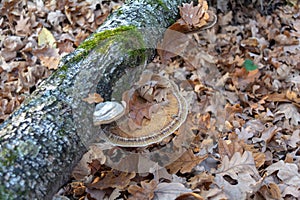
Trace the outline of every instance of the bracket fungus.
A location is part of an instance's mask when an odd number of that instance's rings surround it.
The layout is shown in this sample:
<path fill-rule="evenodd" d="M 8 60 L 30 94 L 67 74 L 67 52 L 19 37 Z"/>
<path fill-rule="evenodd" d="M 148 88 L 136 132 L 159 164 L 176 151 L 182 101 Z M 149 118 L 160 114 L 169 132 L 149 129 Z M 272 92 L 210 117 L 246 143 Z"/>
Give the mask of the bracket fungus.
<path fill-rule="evenodd" d="M 126 103 L 123 101 L 120 103 L 116 101 L 105 101 L 107 102 L 102 102 L 97 104 L 95 108 L 95 110 L 93 114 L 93 121 L 95 126 L 103 124 L 107 124 L 117 120 L 118 119 L 124 115 L 125 111 Z"/>
<path fill-rule="evenodd" d="M 180 93 L 177 85 L 173 81 L 161 76 L 148 71 L 147 71 L 142 74 L 141 78 L 131 89 L 124 92 L 122 98 L 125 103 L 112 102 L 108 101 L 96 106 L 96 109 L 94 115 L 94 125 L 104 125 L 102 126 L 104 137 L 107 141 L 117 146 L 128 147 L 141 147 L 160 142 L 161 141 L 168 136 L 174 133 L 186 120 L 188 112 L 188 106 L 186 101 Z"/>

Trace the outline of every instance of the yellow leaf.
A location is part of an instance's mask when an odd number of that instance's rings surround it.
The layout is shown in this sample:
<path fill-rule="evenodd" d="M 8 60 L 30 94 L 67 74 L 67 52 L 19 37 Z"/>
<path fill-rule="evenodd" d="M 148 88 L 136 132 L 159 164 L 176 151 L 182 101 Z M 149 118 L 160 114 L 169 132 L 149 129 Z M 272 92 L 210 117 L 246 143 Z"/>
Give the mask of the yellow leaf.
<path fill-rule="evenodd" d="M 47 44 L 51 47 L 55 48 L 56 46 L 56 41 L 54 37 L 51 32 L 47 29 L 46 28 L 42 28 L 42 29 L 39 34 L 38 37 L 38 45 L 40 46 L 47 45 Z"/>

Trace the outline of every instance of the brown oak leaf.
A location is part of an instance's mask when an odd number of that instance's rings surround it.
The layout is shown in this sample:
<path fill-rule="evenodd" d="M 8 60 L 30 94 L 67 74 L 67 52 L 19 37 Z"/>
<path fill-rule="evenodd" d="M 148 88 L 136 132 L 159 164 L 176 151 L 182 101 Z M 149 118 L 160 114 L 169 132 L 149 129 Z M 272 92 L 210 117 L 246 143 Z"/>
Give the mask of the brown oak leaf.
<path fill-rule="evenodd" d="M 60 42 L 57 43 L 57 44 L 59 51 L 60 54 L 69 53 L 73 52 L 75 49 L 73 46 L 73 43 L 71 41 L 67 40 Z"/>
<path fill-rule="evenodd" d="M 88 184 L 87 185 L 88 188 L 93 189 L 98 189 L 102 190 L 108 188 L 117 188 L 122 189 L 129 185 L 131 179 L 135 177 L 136 176 L 135 172 L 130 173 L 124 172 L 120 172 L 113 170 L 112 171 L 108 171 L 102 172 L 101 177 L 102 178 L 95 178 L 95 179 L 92 183 Z"/>
<path fill-rule="evenodd" d="M 255 186 L 261 178 L 255 166 L 254 159 L 251 152 L 246 151 L 242 154 L 237 151 L 230 159 L 226 155 L 222 160 L 222 164 L 220 165 L 215 177 L 214 181 L 219 187 L 224 189 L 223 190 L 229 197 L 229 199 L 246 199 L 247 193 L 250 192 L 254 192 L 260 189 Z"/>
<path fill-rule="evenodd" d="M 242 144 L 242 141 L 240 140 L 221 140 L 221 138 L 218 142 L 218 147 L 221 158 L 225 158 L 223 157 L 228 156 L 230 159 L 236 152 L 240 152 L 242 154 L 244 150 L 241 144 Z"/>
<path fill-rule="evenodd" d="M 164 35 L 162 42 L 157 45 L 157 51 L 163 63 L 165 63 L 173 57 L 177 56 L 182 54 L 191 40 L 191 39 L 188 35 L 183 33 L 191 33 L 206 29 L 212 27 L 216 22 L 217 17 L 212 11 L 208 11 L 208 6 L 207 2 L 203 0 L 199 0 L 197 6 L 193 6 L 193 1 L 189 4 L 185 4 L 181 7 L 179 7 L 180 11 L 181 18 L 178 20 L 167 29 Z"/>
<path fill-rule="evenodd" d="M 128 189 L 128 191 L 132 196 L 128 198 L 128 200 L 132 200 L 149 199 L 153 199 L 154 195 L 154 191 L 157 186 L 157 182 L 154 180 L 149 181 L 151 182 L 146 181 L 142 181 L 141 183 L 141 187 L 136 185 L 130 185 Z"/>
<path fill-rule="evenodd" d="M 214 176 L 213 176 L 210 174 L 206 172 L 202 172 L 202 173 L 196 175 L 191 178 L 188 183 L 189 184 L 191 185 L 191 189 L 199 188 L 207 186 L 211 184 L 212 183 L 213 183 Z"/>
<path fill-rule="evenodd" d="M 154 74 L 151 72 L 144 72 L 139 81 L 137 84 L 137 88 L 136 90 L 141 97 L 151 103 L 154 101 L 158 103 L 163 102 L 161 101 L 166 101 L 167 97 L 167 95 L 170 91 L 170 82 L 168 79 L 156 74 Z"/>
<path fill-rule="evenodd" d="M 30 17 L 25 17 L 24 19 L 24 14 L 21 14 L 20 18 L 17 22 L 17 23 L 15 27 L 16 31 L 16 35 L 21 36 L 27 36 L 31 34 L 31 30 L 32 30 L 31 28 Z"/>
<path fill-rule="evenodd" d="M 72 172 L 72 176 L 77 180 L 82 180 L 91 174 L 94 174 L 100 170 L 102 164 L 103 165 L 105 163 L 106 159 L 105 155 L 103 153 L 102 149 L 97 146 L 98 145 L 93 145 L 92 147 L 91 145 L 89 151 L 85 153 L 79 162 L 75 167 Z"/>
<path fill-rule="evenodd" d="M 183 173 L 191 172 L 193 168 L 208 157 L 208 155 L 200 156 L 195 156 L 192 150 L 188 150 L 179 158 L 175 161 L 166 167 L 166 168 L 170 170 L 170 173 L 173 174 L 177 173 L 179 170 L 182 174 Z"/>
<path fill-rule="evenodd" d="M 274 183 L 269 183 L 268 185 L 264 185 L 260 188 L 260 192 L 265 198 L 266 199 L 282 199 L 281 193 L 280 189 L 278 185 Z"/>
<path fill-rule="evenodd" d="M 46 45 L 47 46 L 42 46 L 44 47 L 34 49 L 32 53 L 40 59 L 42 64 L 48 68 L 49 69 L 57 69 L 60 59 L 59 49 L 57 48 L 53 48 Z"/>
<path fill-rule="evenodd" d="M 208 11 L 208 6 L 207 1 L 202 0 L 198 0 L 198 5 L 194 6 L 192 1 L 190 4 L 186 3 L 181 7 L 179 7 L 180 11 L 181 18 L 179 19 L 173 24 L 169 27 L 169 29 L 177 31 L 184 33 L 191 33 L 200 31 L 211 27 L 216 23 L 217 19 L 216 15 L 211 11 Z"/>
<path fill-rule="evenodd" d="M 128 104 L 129 106 L 129 116 L 136 125 L 141 126 L 142 126 L 143 119 L 145 118 L 150 120 L 151 119 L 151 115 L 154 110 L 153 110 L 155 107 L 153 103 L 150 103 L 145 100 L 146 99 L 141 98 L 137 92 L 134 92 L 134 93 L 130 99 Z"/>
<path fill-rule="evenodd" d="M 200 27 L 206 24 L 206 20 L 208 20 L 209 16 L 207 12 L 206 12 L 208 9 L 208 5 L 206 1 L 202 1 L 202 2 L 195 6 L 193 6 L 193 2 L 192 1 L 189 5 L 188 3 L 184 3 L 182 7 L 179 7 L 180 11 L 181 19 L 178 20 L 178 22 L 182 25 L 187 25 L 193 27 Z"/>
<path fill-rule="evenodd" d="M 234 84 L 236 87 L 242 89 L 240 90 L 245 90 L 246 87 L 251 84 L 258 80 L 258 79 L 261 74 L 261 73 L 258 69 L 254 70 L 248 72 L 245 68 L 236 68 L 234 73 L 232 75 L 232 80 Z"/>
<path fill-rule="evenodd" d="M 247 151 L 251 152 L 255 162 L 256 168 L 259 168 L 264 165 L 264 164 L 266 160 L 266 154 L 262 152 L 260 152 L 260 150 L 256 148 L 255 147 L 253 144 L 245 144 L 244 142 L 243 147 L 245 151 Z"/>
<path fill-rule="evenodd" d="M 292 163 L 286 163 L 282 160 L 279 161 L 275 163 L 266 168 L 267 173 L 270 175 L 274 173 L 275 172 L 277 172 L 277 176 L 280 180 L 284 181 L 284 184 L 295 186 L 299 187 L 300 183 L 300 174 L 298 171 L 298 167 L 296 164 Z"/>
<path fill-rule="evenodd" d="M 59 57 L 52 57 L 44 56 L 40 56 L 41 64 L 45 66 L 49 69 L 57 69 L 58 67 L 58 66 L 60 59 Z"/>

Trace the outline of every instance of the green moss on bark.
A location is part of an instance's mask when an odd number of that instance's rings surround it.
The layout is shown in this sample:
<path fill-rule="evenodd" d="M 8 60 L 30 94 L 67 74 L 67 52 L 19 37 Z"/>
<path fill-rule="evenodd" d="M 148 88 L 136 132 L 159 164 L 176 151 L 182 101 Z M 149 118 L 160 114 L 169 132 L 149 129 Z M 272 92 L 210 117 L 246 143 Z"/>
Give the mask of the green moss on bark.
<path fill-rule="evenodd" d="M 3 149 L 5 150 L 1 151 L 0 155 L 3 160 L 2 161 L 0 160 L 1 161 L 1 165 L 5 166 L 9 166 L 14 163 L 18 155 L 17 154 L 15 151 L 16 150 Z"/>
<path fill-rule="evenodd" d="M 168 8 L 163 0 L 157 0 L 158 5 L 162 6 L 161 7 L 167 11 L 170 9 Z"/>
<path fill-rule="evenodd" d="M 142 33 L 134 26 L 130 25 L 131 26 L 121 26 L 114 29 L 102 31 L 103 32 L 96 33 L 89 39 L 82 43 L 78 48 L 83 50 L 75 56 L 60 68 L 60 69 L 67 72 L 68 67 L 68 63 L 72 63 L 74 64 L 86 57 L 91 50 L 96 49 L 100 53 L 106 53 L 113 42 L 117 42 L 123 45 L 122 50 L 130 56 L 139 56 L 144 59 L 146 58 L 145 54 L 146 50 L 144 42 Z M 101 48 L 96 47 L 102 43 Z"/>
<path fill-rule="evenodd" d="M 110 30 L 103 31 L 98 33 L 95 33 L 92 38 L 82 43 L 79 47 L 84 49 L 87 51 L 89 51 L 93 49 L 102 41 L 108 38 L 115 36 L 122 36 L 123 33 L 127 31 L 131 31 L 136 29 L 136 27 L 132 26 L 120 26 L 120 27 Z"/>
<path fill-rule="evenodd" d="M 0 184 L 0 189 L 1 199 L 10 200 L 15 199 L 12 197 L 16 195 L 11 191 L 5 188 L 5 186 L 1 185 Z M 21 194 L 16 194 L 19 195 L 21 196 Z"/>

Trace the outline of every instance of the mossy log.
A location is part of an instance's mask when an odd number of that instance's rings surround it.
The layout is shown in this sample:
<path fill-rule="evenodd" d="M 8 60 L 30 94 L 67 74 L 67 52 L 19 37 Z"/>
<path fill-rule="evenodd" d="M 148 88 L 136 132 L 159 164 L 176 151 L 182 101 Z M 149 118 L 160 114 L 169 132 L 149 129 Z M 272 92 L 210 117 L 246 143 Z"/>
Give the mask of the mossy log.
<path fill-rule="evenodd" d="M 94 136 L 95 129 L 91 124 L 93 110 L 95 105 L 91 105 L 81 100 L 91 93 L 96 92 L 101 94 L 105 100 L 109 100 L 113 93 L 117 93 L 118 89 L 127 86 L 123 83 L 118 83 L 121 77 L 130 74 L 128 78 L 137 76 L 138 72 L 142 70 L 141 64 L 153 56 L 153 49 L 163 34 L 163 30 L 178 18 L 178 5 L 189 0 L 161 0 L 157 1 L 147 0 L 126 1 L 122 7 L 111 14 L 104 24 L 72 53 L 61 60 L 59 69 L 50 77 L 39 85 L 36 90 L 5 122 L 0 125 L 0 199 L 51 199 L 53 195 L 70 177 L 70 172 L 86 150 L 87 145 Z M 134 72 L 137 67 L 141 69 Z"/>

